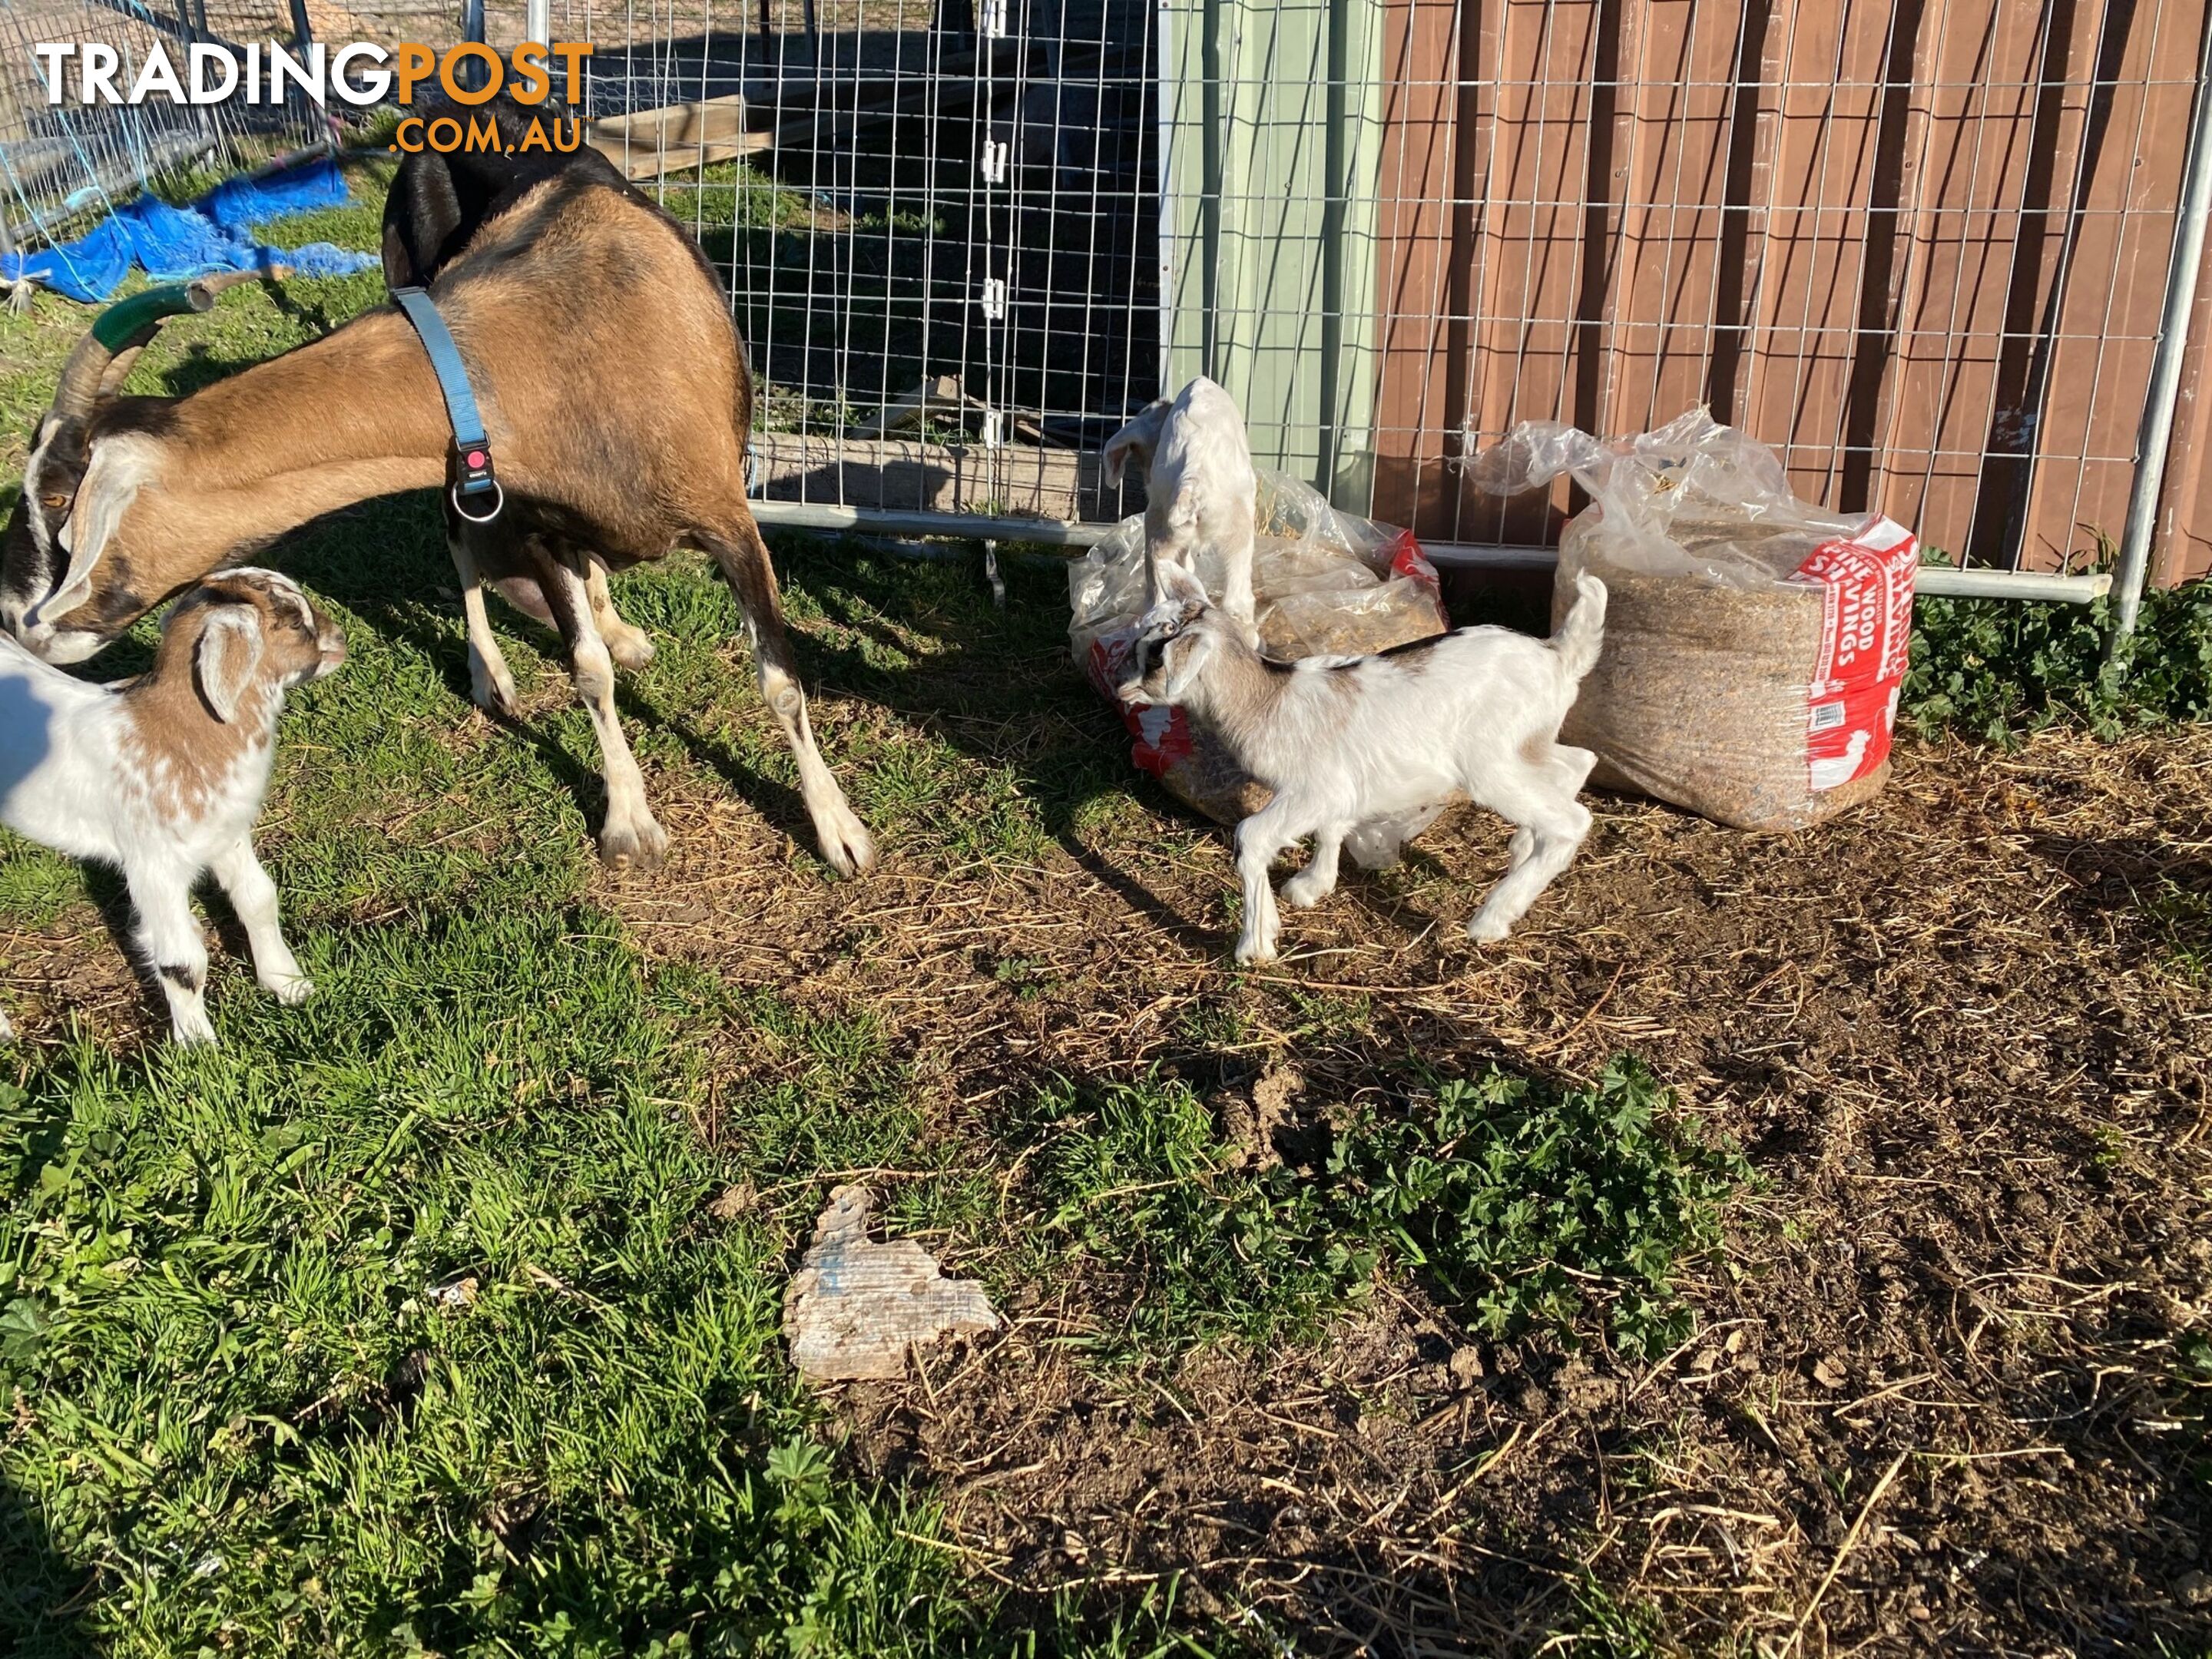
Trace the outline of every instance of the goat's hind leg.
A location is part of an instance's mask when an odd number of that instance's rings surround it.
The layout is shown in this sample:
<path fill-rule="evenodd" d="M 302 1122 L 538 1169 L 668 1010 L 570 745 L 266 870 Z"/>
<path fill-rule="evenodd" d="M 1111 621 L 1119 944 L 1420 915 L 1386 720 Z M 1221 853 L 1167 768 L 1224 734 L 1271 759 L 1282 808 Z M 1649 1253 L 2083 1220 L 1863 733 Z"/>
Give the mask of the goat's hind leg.
<path fill-rule="evenodd" d="M 665 857 L 669 842 L 647 805 L 642 776 L 623 732 L 614 699 L 614 663 L 594 623 L 586 581 L 580 569 L 538 542 L 532 543 L 539 582 L 569 653 L 573 684 L 579 698 L 589 710 L 602 757 L 608 807 L 599 838 L 602 861 L 617 869 L 654 866 Z"/>
<path fill-rule="evenodd" d="M 755 654 L 760 691 L 781 727 L 798 767 L 802 795 L 814 823 L 822 855 L 839 875 L 851 877 L 872 869 L 877 854 L 872 838 L 850 806 L 817 748 L 784 625 L 775 575 L 767 549 L 748 512 L 723 533 L 698 532 L 699 543 L 716 561 L 738 600 Z"/>
<path fill-rule="evenodd" d="M 513 676 L 489 622 L 475 538 L 482 532 L 457 523 L 448 504 L 447 544 L 458 579 L 467 631 L 472 701 L 482 709 L 510 720 L 518 718 L 519 708 Z"/>
<path fill-rule="evenodd" d="M 1470 939 L 1486 943 L 1504 939 L 1553 880 L 1567 869 L 1591 826 L 1592 817 L 1574 795 L 1589 767 L 1578 760 L 1587 750 L 1556 751 L 1506 777 L 1490 779 L 1477 800 L 1517 826 L 1511 842 L 1509 871 L 1492 889 L 1467 928 Z"/>
<path fill-rule="evenodd" d="M 648 665 L 657 653 L 647 632 L 623 618 L 616 609 L 609 585 L 609 574 L 604 562 L 595 556 L 589 562 L 586 580 L 595 624 L 615 664 L 624 671 L 635 672 Z"/>
<path fill-rule="evenodd" d="M 181 1045 L 213 1044 L 216 1036 L 204 1005 L 208 963 L 203 931 L 189 904 L 190 877 L 181 871 L 127 871 L 128 889 L 137 914 L 136 941 L 161 986 L 170 1014 L 173 1041 Z"/>

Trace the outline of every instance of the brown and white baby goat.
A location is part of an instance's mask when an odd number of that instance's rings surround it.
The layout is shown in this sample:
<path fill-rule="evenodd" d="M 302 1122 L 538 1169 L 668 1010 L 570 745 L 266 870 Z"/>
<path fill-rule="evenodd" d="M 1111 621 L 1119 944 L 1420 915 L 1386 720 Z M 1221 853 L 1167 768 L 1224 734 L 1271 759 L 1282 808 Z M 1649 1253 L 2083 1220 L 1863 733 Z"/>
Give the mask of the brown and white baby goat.
<path fill-rule="evenodd" d="M 0 635 L 0 823 L 60 853 L 119 867 L 137 912 L 137 940 L 167 996 L 174 1041 L 189 1045 L 216 1040 L 203 1000 L 207 958 L 201 927 L 190 908 L 190 889 L 204 871 L 213 872 L 245 927 L 259 983 L 287 1005 L 301 1003 L 312 991 L 279 931 L 276 889 L 257 859 L 250 837 L 270 781 L 276 719 L 288 689 L 331 672 L 345 659 L 343 637 L 288 577 L 250 568 L 233 570 L 186 592 L 167 616 L 153 669 L 111 686 L 88 684 L 65 675 Z"/>
<path fill-rule="evenodd" d="M 1235 621 L 1207 602 L 1202 587 L 1176 565 L 1159 568 L 1164 598 L 1146 617 L 1121 696 L 1126 702 L 1181 707 L 1212 734 L 1249 776 L 1274 792 L 1268 805 L 1238 824 L 1236 841 L 1244 908 L 1238 961 L 1273 960 L 1280 925 L 1268 872 L 1279 852 L 1311 836 L 1312 860 L 1280 895 L 1293 908 L 1314 904 L 1334 890 L 1340 848 L 1380 839 L 1394 851 L 1403 830 L 1458 790 L 1516 825 L 1509 868 L 1467 927 L 1474 940 L 1500 940 L 1572 859 L 1592 821 L 1576 798 L 1596 758 L 1589 750 L 1557 743 L 1558 732 L 1601 646 L 1606 591 L 1595 577 L 1581 577 L 1577 603 L 1549 642 L 1497 628 L 1471 628 L 1376 655 L 1275 664 L 1252 649 Z"/>

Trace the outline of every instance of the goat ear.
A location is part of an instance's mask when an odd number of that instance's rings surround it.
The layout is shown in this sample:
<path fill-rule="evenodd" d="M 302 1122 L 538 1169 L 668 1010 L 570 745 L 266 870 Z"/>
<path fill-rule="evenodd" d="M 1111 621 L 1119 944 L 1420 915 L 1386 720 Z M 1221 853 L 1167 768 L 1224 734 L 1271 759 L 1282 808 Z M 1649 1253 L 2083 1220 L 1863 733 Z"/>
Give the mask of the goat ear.
<path fill-rule="evenodd" d="M 61 583 L 37 608 L 38 619 L 56 619 L 69 613 L 91 596 L 93 574 L 107 544 L 150 473 L 149 458 L 140 445 L 126 440 L 95 447 L 76 490 L 74 505 L 59 533 L 59 541 L 69 555 L 69 566 Z"/>
<path fill-rule="evenodd" d="M 1147 471 L 1170 405 L 1167 399 L 1158 400 L 1118 430 L 1108 441 L 1101 453 L 1103 483 L 1110 488 L 1121 483 L 1125 462 L 1133 453 Z"/>
<path fill-rule="evenodd" d="M 218 719 L 227 723 L 235 720 L 241 700 L 251 685 L 264 651 L 258 618 L 249 606 L 220 605 L 209 610 L 195 653 L 195 673 L 200 694 Z"/>
<path fill-rule="evenodd" d="M 1164 653 L 1164 679 L 1162 692 L 1165 702 L 1171 705 L 1182 702 L 1188 690 L 1202 672 L 1214 647 L 1212 635 L 1200 632 L 1180 635 Z"/>
<path fill-rule="evenodd" d="M 1160 594 L 1163 600 L 1189 608 L 1203 608 L 1209 601 L 1204 585 L 1191 573 L 1173 560 L 1161 560 L 1157 568 Z"/>

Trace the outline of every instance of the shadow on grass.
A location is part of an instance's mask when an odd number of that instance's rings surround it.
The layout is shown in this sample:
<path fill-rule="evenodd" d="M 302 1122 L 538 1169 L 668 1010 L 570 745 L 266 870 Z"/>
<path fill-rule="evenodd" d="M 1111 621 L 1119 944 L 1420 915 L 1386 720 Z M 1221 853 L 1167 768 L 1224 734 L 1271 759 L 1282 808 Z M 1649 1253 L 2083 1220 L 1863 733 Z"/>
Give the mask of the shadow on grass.
<path fill-rule="evenodd" d="M 98 1576 L 73 1565 L 53 1547 L 41 1518 L 9 1481 L 0 1476 L 0 1647 L 17 1659 L 72 1659 L 100 1651 L 83 1628 L 78 1613 Z"/>

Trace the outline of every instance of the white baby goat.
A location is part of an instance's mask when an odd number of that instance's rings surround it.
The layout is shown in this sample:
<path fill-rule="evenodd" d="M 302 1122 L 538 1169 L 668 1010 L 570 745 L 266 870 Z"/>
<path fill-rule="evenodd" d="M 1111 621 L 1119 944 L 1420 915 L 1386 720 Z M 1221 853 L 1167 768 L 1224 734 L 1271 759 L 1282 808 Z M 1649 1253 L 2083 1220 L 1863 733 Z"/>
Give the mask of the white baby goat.
<path fill-rule="evenodd" d="M 1576 604 L 1549 642 L 1497 628 L 1473 628 L 1363 658 L 1316 658 L 1282 665 L 1262 658 L 1182 569 L 1163 565 L 1164 599 L 1146 617 L 1121 696 L 1128 702 L 1179 706 L 1212 734 L 1249 776 L 1274 792 L 1270 804 L 1237 825 L 1236 843 L 1244 906 L 1238 961 L 1272 961 L 1280 926 L 1268 870 L 1281 850 L 1310 836 L 1315 848 L 1307 868 L 1284 885 L 1281 898 L 1294 908 L 1314 904 L 1334 890 L 1340 849 L 1349 841 L 1364 863 L 1389 854 L 1455 790 L 1516 824 L 1509 868 L 1468 926 L 1470 939 L 1501 940 L 1545 888 L 1570 865 L 1592 821 L 1576 798 L 1596 758 L 1587 750 L 1558 744 L 1557 732 L 1601 645 L 1607 591 L 1595 577 L 1581 576 Z"/>
<path fill-rule="evenodd" d="M 1158 399 L 1117 432 L 1102 451 L 1102 478 L 1109 486 L 1119 483 L 1126 460 L 1135 459 L 1146 488 L 1146 608 L 1161 600 L 1159 567 L 1170 562 L 1193 571 L 1198 553 L 1211 547 L 1224 567 L 1220 607 L 1243 624 L 1247 642 L 1257 646 L 1253 579 L 1257 479 L 1241 413 L 1227 392 L 1208 378 L 1193 380 L 1175 399 Z"/>
<path fill-rule="evenodd" d="M 343 637 L 285 575 L 242 568 L 212 576 L 180 599 L 167 617 L 153 668 L 137 678 L 108 686 L 83 683 L 37 659 L 10 637 L 0 635 L 0 823 L 63 854 L 119 867 L 137 915 L 136 939 L 166 994 L 174 1041 L 189 1045 L 216 1040 L 203 1000 L 208 960 L 202 930 L 189 905 L 190 889 L 203 872 L 211 870 L 246 929 L 259 984 L 288 1005 L 301 1002 L 312 991 L 279 930 L 276 889 L 257 859 L 250 837 L 270 781 L 276 721 L 289 688 L 331 672 L 345 659 Z"/>

